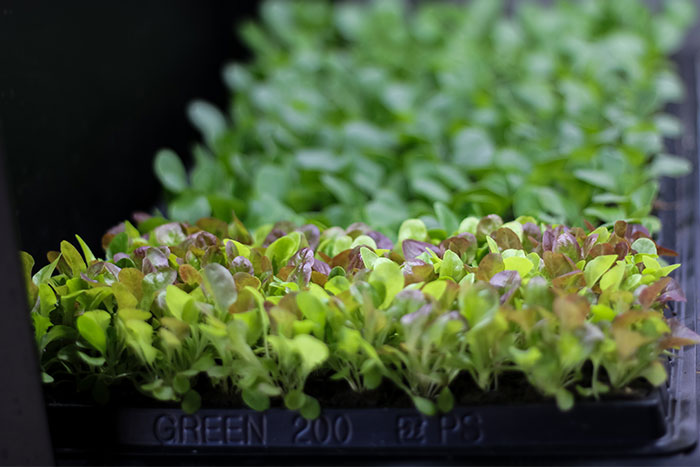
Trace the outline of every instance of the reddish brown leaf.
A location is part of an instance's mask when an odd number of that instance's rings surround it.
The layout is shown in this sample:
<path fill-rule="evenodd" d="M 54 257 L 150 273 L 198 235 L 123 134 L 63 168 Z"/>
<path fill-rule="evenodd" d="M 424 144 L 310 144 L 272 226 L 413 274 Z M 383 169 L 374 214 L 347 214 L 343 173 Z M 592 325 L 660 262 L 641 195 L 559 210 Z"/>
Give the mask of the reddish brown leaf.
<path fill-rule="evenodd" d="M 590 304 L 585 298 L 574 294 L 572 295 L 563 295 L 555 298 L 553 306 L 553 311 L 560 321 L 561 325 L 564 330 L 573 330 L 583 325 L 590 310 Z"/>
<path fill-rule="evenodd" d="M 494 275 L 504 270 L 505 266 L 501 255 L 497 253 L 489 253 L 480 261 L 476 275 L 477 280 L 486 281 L 488 282 Z"/>
<path fill-rule="evenodd" d="M 556 253 L 549 251 L 545 251 L 543 254 L 543 260 L 546 272 L 547 272 L 550 278 L 555 278 L 571 272 L 577 270 L 574 264 L 569 257 L 561 253 Z"/>
<path fill-rule="evenodd" d="M 687 302 L 686 298 L 680 285 L 675 279 L 671 278 L 671 280 L 666 287 L 660 296 L 659 295 L 658 301 L 664 303 L 671 301 L 678 302 Z"/>
<path fill-rule="evenodd" d="M 659 256 L 666 256 L 677 257 L 678 253 L 675 251 L 671 249 L 666 248 L 657 244 L 656 243 L 657 252 Z"/>
<path fill-rule="evenodd" d="M 256 277 L 244 272 L 237 272 L 233 277 L 236 287 L 239 292 L 247 286 L 249 286 L 255 289 L 259 289 L 261 286 L 260 280 Z"/>
<path fill-rule="evenodd" d="M 195 268 L 189 264 L 184 264 L 179 266 L 178 271 L 181 281 L 190 286 L 201 283 L 201 276 Z"/>
<path fill-rule="evenodd" d="M 671 280 L 672 279 L 668 277 L 664 277 L 653 283 L 643 288 L 639 294 L 638 297 L 639 302 L 643 308 L 650 308 L 654 304 L 661 293 L 664 290 Z"/>
<path fill-rule="evenodd" d="M 324 286 L 328 279 L 328 276 L 324 274 L 317 271 L 312 271 L 311 276 L 311 282 L 312 282 L 322 287 Z"/>
<path fill-rule="evenodd" d="M 614 233 L 619 237 L 624 238 L 627 230 L 627 224 L 625 221 L 619 220 L 615 222 L 614 227 Z"/>
<path fill-rule="evenodd" d="M 598 256 L 609 255 L 616 253 L 613 245 L 609 243 L 601 243 L 593 246 L 588 254 L 587 259 L 590 260 Z"/>
<path fill-rule="evenodd" d="M 578 290 L 582 287 L 585 287 L 585 279 L 582 271 L 578 270 L 575 270 L 552 279 L 552 286 L 556 288 L 565 290 L 574 289 Z"/>
<path fill-rule="evenodd" d="M 433 266 L 418 259 L 413 259 L 405 262 L 403 270 L 406 285 L 413 283 L 429 281 L 435 277 L 434 268 Z"/>
<path fill-rule="evenodd" d="M 512 249 L 522 249 L 522 244 L 520 240 L 516 234 L 510 228 L 501 227 L 494 231 L 490 235 L 494 240 L 501 250 Z"/>
<path fill-rule="evenodd" d="M 630 250 L 630 244 L 625 240 L 626 241 L 621 241 L 616 244 L 614 248 L 614 252 L 618 255 L 618 260 L 624 260 L 627 255 L 629 254 Z"/>

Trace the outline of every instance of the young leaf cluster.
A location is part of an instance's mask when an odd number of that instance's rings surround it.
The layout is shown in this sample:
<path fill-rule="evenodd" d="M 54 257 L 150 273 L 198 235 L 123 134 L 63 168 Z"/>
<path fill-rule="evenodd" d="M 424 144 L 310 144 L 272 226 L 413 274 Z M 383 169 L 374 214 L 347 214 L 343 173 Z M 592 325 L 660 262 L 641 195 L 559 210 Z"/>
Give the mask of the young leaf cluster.
<path fill-rule="evenodd" d="M 261 5 L 261 22 L 245 24 L 240 33 L 254 54 L 251 63 L 226 66 L 223 76 L 232 93 L 227 115 L 206 102 L 193 102 L 188 115 L 205 140 L 194 150 L 194 165 L 189 175 L 175 153 L 166 149 L 156 155 L 155 172 L 170 195 L 169 217 L 190 222 L 209 215 L 229 221 L 232 209 L 251 227 L 284 219 L 301 224 L 311 218 L 342 227 L 360 220 L 390 236 L 407 217 L 433 216 L 432 204 L 442 202 L 461 217 L 494 213 L 510 218 L 530 214 L 547 222 L 580 225 L 583 218 L 610 223 L 618 219 L 638 219 L 653 231 L 659 222 L 649 215 L 661 175 L 682 176 L 690 169 L 687 161 L 664 153 L 663 138 L 678 136 L 681 122 L 661 110 L 682 97 L 682 86 L 666 56 L 678 47 L 694 17 L 692 1 L 668 0 L 655 12 L 640 0 L 595 0 L 541 5 L 537 2 L 519 2 L 510 16 L 500 0 L 477 0 L 470 2 L 418 2 L 415 6 L 399 0 L 360 2 L 268 1 Z"/>
<path fill-rule="evenodd" d="M 205 217 L 193 225 L 156 218 L 143 219 L 138 228 L 127 221 L 104 236 L 105 258 L 97 258 L 78 236 L 79 249 L 66 240 L 48 256 L 50 263 L 32 275 L 34 261 L 27 253 L 22 255 L 32 319 L 45 382 L 75 382 L 79 390 L 91 390 L 97 401 L 107 400 L 109 387 L 123 380 L 157 400 L 179 402 L 188 413 L 200 408 L 203 381 L 229 398 L 238 394 L 248 407 L 265 411 L 274 399 L 310 418 L 317 417 L 321 409 L 318 400 L 307 393 L 306 382 L 312 372 L 319 379 L 345 380 L 351 389 L 360 393 L 378 388 L 383 382 L 401 388 L 424 414 L 449 411 L 454 404 L 453 382 L 458 375 L 468 375 L 483 392 L 497 390 L 499 378 L 506 372 L 519 372 L 542 394 L 555 398 L 561 409 L 571 408 L 575 397 L 597 397 L 642 377 L 657 386 L 667 378 L 662 360 L 668 349 L 699 342 L 699 336 L 663 314 L 668 302 L 685 300 L 677 282 L 668 276 L 679 265 L 667 265 L 658 255 L 673 253 L 656 245 L 644 227 L 619 221 L 612 229 L 551 226 L 525 216 L 506 223 L 497 215 L 464 218 L 460 223 L 443 209 L 444 224 L 431 230 L 418 218 L 402 222 L 395 242 L 364 224 L 325 228 L 310 223 L 299 227 L 287 222 L 263 226 L 251 234 L 237 218 L 231 224 Z"/>

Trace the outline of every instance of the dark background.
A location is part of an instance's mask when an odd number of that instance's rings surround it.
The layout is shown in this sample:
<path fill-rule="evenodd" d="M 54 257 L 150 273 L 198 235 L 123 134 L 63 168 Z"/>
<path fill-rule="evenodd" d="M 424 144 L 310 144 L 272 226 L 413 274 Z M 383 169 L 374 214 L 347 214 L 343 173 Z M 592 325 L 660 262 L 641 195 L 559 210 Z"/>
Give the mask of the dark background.
<path fill-rule="evenodd" d="M 17 222 L 20 249 L 30 252 L 41 266 L 46 263 L 45 251 L 58 248 L 60 241 L 79 233 L 96 252 L 101 251 L 100 239 L 105 230 L 139 210 L 150 211 L 163 193 L 152 171 L 152 158 L 159 148 L 168 146 L 189 161 L 190 145 L 200 138 L 185 116 L 187 102 L 201 97 L 225 109 L 228 96 L 219 72 L 226 62 L 248 58 L 235 30 L 236 24 L 257 14 L 258 1 L 185 0 L 151 1 L 54 1 L 0 0 L 0 144 L 4 148 L 13 214 Z"/>

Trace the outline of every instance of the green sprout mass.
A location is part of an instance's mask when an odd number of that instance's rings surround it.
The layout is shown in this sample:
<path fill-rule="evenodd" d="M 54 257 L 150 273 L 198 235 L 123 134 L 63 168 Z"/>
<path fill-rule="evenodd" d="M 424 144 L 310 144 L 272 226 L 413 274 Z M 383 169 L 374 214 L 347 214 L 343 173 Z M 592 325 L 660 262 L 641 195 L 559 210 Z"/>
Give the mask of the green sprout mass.
<path fill-rule="evenodd" d="M 663 111 L 666 104 L 683 99 L 682 85 L 666 55 L 677 49 L 694 17 L 693 3 L 679 0 L 663 2 L 663 9 L 654 13 L 640 0 L 559 2 L 554 7 L 519 1 L 513 14 L 507 15 L 502 1 L 420 2 L 412 6 L 398 0 L 363 2 L 267 1 L 261 7 L 261 22 L 244 24 L 241 35 L 254 54 L 250 63 L 228 65 L 222 77 L 231 90 L 231 104 L 226 113 L 205 102 L 196 101 L 187 109 L 192 123 L 202 132 L 203 142 L 194 149 L 194 164 L 188 176 L 176 153 L 164 149 L 155 160 L 155 172 L 171 196 L 168 217 L 191 222 L 211 214 L 229 222 L 232 210 L 251 228 L 283 220 L 303 223 L 310 219 L 344 227 L 359 220 L 389 235 L 408 217 L 433 217 L 433 203 L 442 202 L 459 216 L 497 214 L 509 218 L 527 214 L 547 222 L 582 226 L 584 218 L 595 223 L 636 218 L 655 231 L 659 223 L 651 214 L 660 175 L 681 175 L 690 171 L 688 161 L 664 152 L 663 139 L 681 134 L 680 121 Z"/>
<path fill-rule="evenodd" d="M 555 398 L 560 409 L 571 409 L 575 397 L 597 397 L 641 377 L 658 386 L 666 380 L 666 372 L 659 358 L 667 349 L 700 342 L 700 337 L 674 319 L 667 320 L 663 313 L 667 303 L 686 300 L 677 282 L 667 275 L 679 265 L 667 265 L 658 256 L 674 252 L 658 247 L 643 227 L 619 221 L 612 230 L 602 226 L 593 230 L 543 225 L 526 216 L 505 224 L 499 216 L 469 217 L 457 223 L 447 218 L 444 229 L 429 231 L 420 219 L 403 221 L 395 243 L 361 222 L 344 229 L 280 223 L 249 233 L 238 220 L 230 224 L 207 217 L 192 225 L 150 218 L 138 229 L 128 222 L 105 237 L 106 259 L 98 259 L 78 237 L 82 251 L 65 241 L 53 261 L 32 276 L 33 258 L 23 254 L 29 296 L 45 380 L 67 379 L 106 393 L 110 385 L 126 381 L 158 400 L 179 401 L 185 411 L 196 411 L 202 402 L 196 386 L 204 379 L 225 395 L 238 394 L 251 409 L 267 410 L 271 398 L 280 398 L 286 407 L 312 419 L 322 410 L 317 400 L 305 392 L 305 382 L 312 373 L 330 380 L 344 379 L 354 392 L 374 390 L 386 379 L 407 394 L 421 413 L 449 412 L 455 401 L 449 385 L 461 374 L 469 374 L 481 391 L 494 390 L 504 372 L 518 372 L 541 393 Z"/>

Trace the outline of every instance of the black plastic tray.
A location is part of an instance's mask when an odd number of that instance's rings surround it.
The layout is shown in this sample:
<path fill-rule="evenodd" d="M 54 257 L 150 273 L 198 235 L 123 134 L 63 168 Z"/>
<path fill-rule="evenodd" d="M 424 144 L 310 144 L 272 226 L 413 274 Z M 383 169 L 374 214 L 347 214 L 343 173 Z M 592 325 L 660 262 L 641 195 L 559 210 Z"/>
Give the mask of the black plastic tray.
<path fill-rule="evenodd" d="M 613 451 L 661 452 L 673 447 L 683 447 L 689 440 L 677 439 L 667 425 L 666 410 L 667 404 L 659 390 L 650 397 L 640 400 L 617 402 L 587 402 L 579 404 L 570 412 L 560 412 L 554 404 L 540 404 L 505 406 L 460 407 L 447 414 L 431 417 L 422 416 L 413 409 L 327 409 L 316 420 L 307 420 L 292 411 L 273 409 L 261 413 L 246 409 L 234 410 L 203 409 L 193 415 L 187 415 L 177 409 L 141 409 L 97 410 L 88 406 L 54 406 L 49 408 L 57 446 L 66 445 L 80 438 L 95 447 L 95 440 L 87 433 L 97 426 L 108 427 L 109 433 L 102 432 L 118 446 L 135 449 L 148 448 L 154 452 L 177 454 L 193 450 L 224 450 L 231 454 L 265 450 L 311 449 L 338 452 L 361 452 L 365 450 L 417 450 L 422 453 L 448 450 L 452 453 L 494 453 L 506 446 L 511 450 L 525 452 L 548 450 L 582 451 L 594 446 Z M 62 430 L 60 426 L 69 419 L 72 430 Z M 75 426 L 83 427 L 84 433 L 76 432 Z"/>
<path fill-rule="evenodd" d="M 138 457 L 159 462 L 182 463 L 194 456 L 250 456 L 254 454 L 293 456 L 315 454 L 335 457 L 373 455 L 447 456 L 538 455 L 546 454 L 579 455 L 626 455 L 666 454 L 691 449 L 698 439 L 696 371 L 696 348 L 680 349 L 669 363 L 669 383 L 642 400 L 581 402 L 571 412 L 561 412 L 552 404 L 459 407 L 446 416 L 426 417 L 411 409 L 326 409 L 316 421 L 306 421 L 295 413 L 279 409 L 259 413 L 251 410 L 205 409 L 192 416 L 170 408 L 100 408 L 76 405 L 49 405 L 49 416 L 54 445 L 59 460 L 81 458 L 100 452 L 107 459 Z M 678 250 L 682 265 L 677 276 L 689 300 L 674 307 L 673 315 L 694 330 L 697 317 L 696 273 L 700 270 L 698 219 L 697 89 L 689 84 L 696 82 L 697 71 L 692 61 L 680 60 L 679 65 L 689 89 L 687 102 L 673 110 L 684 120 L 687 133 L 681 139 L 668 143 L 672 150 L 693 160 L 696 166 L 692 175 L 675 181 L 664 180 L 661 199 L 668 208 L 660 212 L 664 227 L 660 243 Z"/>

